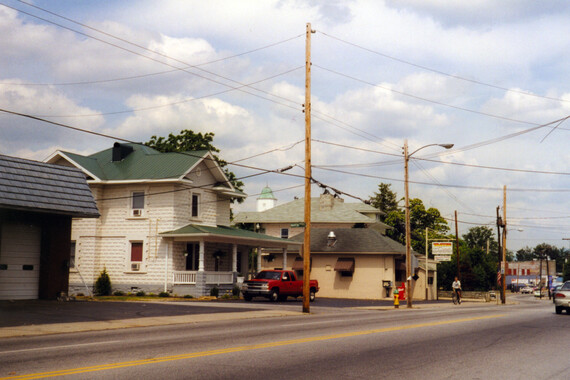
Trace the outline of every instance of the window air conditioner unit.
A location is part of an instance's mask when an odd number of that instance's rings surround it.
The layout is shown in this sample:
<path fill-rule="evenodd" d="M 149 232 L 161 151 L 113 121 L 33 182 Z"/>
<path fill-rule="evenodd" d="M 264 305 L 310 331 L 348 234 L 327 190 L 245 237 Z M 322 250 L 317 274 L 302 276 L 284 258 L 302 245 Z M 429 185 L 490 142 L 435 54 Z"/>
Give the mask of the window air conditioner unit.
<path fill-rule="evenodd" d="M 132 212 L 132 216 L 134 217 L 138 217 L 142 216 L 142 209 L 133 209 Z"/>
<path fill-rule="evenodd" d="M 140 263 L 131 263 L 131 271 L 140 271 Z"/>

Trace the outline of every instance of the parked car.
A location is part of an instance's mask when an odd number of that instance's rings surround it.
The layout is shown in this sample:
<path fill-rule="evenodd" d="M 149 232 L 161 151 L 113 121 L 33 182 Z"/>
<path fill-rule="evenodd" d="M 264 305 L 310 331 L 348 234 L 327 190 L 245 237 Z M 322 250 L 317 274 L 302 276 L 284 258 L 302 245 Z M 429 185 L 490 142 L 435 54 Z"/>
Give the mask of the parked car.
<path fill-rule="evenodd" d="M 566 310 L 567 315 L 570 313 L 570 281 L 566 281 L 556 292 L 554 295 L 554 300 L 555 310 L 556 314 L 561 314 L 562 310 Z"/>
<path fill-rule="evenodd" d="M 255 278 L 244 282 L 241 289 L 245 301 L 251 301 L 253 297 L 258 296 L 269 298 L 273 302 L 281 300 L 286 300 L 287 297 L 298 297 L 303 295 L 303 280 L 299 280 L 294 271 L 282 270 L 263 270 L 257 274 Z M 310 280 L 309 285 L 310 289 L 309 294 L 309 299 L 311 302 L 315 300 L 315 295 L 319 288 L 317 280 Z"/>
<path fill-rule="evenodd" d="M 534 288 L 528 285 L 527 285 L 521 289 L 521 293 L 524 294 L 532 294 L 534 290 Z"/>

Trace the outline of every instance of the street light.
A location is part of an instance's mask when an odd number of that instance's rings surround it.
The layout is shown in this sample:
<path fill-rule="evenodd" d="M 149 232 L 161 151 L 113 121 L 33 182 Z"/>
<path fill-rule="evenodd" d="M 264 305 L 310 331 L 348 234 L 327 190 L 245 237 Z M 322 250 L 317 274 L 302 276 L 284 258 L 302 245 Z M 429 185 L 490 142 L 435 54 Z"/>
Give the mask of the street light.
<path fill-rule="evenodd" d="M 406 245 L 406 290 L 407 308 L 412 308 L 411 277 L 411 245 L 410 222 L 409 197 L 409 189 L 408 182 L 409 184 L 408 168 L 409 160 L 411 156 L 420 150 L 432 146 L 439 146 L 448 149 L 452 148 L 455 144 L 429 144 L 421 147 L 410 153 L 408 153 L 408 143 L 406 138 L 404 145 L 405 173 L 405 227 L 406 235 L 405 239 Z"/>

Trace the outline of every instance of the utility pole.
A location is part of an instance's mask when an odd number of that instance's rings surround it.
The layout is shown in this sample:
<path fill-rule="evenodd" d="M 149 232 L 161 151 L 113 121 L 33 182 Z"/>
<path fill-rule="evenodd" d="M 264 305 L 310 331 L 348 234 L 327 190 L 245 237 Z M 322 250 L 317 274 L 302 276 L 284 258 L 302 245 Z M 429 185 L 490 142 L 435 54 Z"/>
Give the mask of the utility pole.
<path fill-rule="evenodd" d="M 408 145 L 407 138 L 404 142 L 405 183 L 405 213 L 406 233 L 405 237 L 406 253 L 405 257 L 406 259 L 406 298 L 407 308 L 412 308 L 411 276 L 411 244 L 410 221 L 409 191 L 408 181 L 409 183 L 408 172 L 409 168 L 408 166 L 409 162 Z"/>
<path fill-rule="evenodd" d="M 426 266 L 425 273 L 425 299 L 427 302 L 428 298 L 428 276 L 429 272 L 428 261 L 428 243 L 429 239 L 428 238 L 428 227 L 426 227 L 425 230 L 425 238 L 426 236 L 425 243 L 425 268 Z"/>
<path fill-rule="evenodd" d="M 305 227 L 304 231 L 303 270 L 303 313 L 310 313 L 310 243 L 311 221 L 311 182 L 312 178 L 311 167 L 311 59 L 310 55 L 311 51 L 311 33 L 315 33 L 311 29 L 311 24 L 307 22 L 306 29 L 306 69 L 305 92 L 305 102 L 304 106 L 305 118 L 305 178 L 304 185 L 305 189 L 304 216 Z"/>
<path fill-rule="evenodd" d="M 455 221 L 456 241 L 456 246 L 457 266 L 457 276 L 459 280 L 460 278 L 460 265 L 459 254 L 460 256 L 459 249 L 458 230 L 458 223 L 457 216 L 457 212 L 455 209 Z"/>
<path fill-rule="evenodd" d="M 497 237 L 498 245 L 497 257 L 498 263 L 498 274 L 501 274 L 501 282 L 503 276 L 501 262 L 502 264 L 502 245 L 501 232 L 501 228 L 503 224 L 502 219 L 499 214 L 500 206 L 497 206 L 496 210 L 497 216 L 497 225 L 498 239 Z M 503 295 L 502 291 L 500 291 L 501 296 L 501 300 L 503 300 Z M 502 281 L 499 285 L 501 286 L 501 290 L 502 290 Z"/>
<path fill-rule="evenodd" d="M 505 304 L 506 302 L 506 276 L 508 272 L 508 267 L 506 259 L 506 240 L 507 228 L 506 205 L 506 190 L 507 188 L 505 184 L 503 191 L 503 204 L 504 202 L 503 211 L 503 237 L 502 235 L 503 242 L 502 253 L 502 257 L 504 264 L 504 274 L 502 277 L 502 303 Z"/>

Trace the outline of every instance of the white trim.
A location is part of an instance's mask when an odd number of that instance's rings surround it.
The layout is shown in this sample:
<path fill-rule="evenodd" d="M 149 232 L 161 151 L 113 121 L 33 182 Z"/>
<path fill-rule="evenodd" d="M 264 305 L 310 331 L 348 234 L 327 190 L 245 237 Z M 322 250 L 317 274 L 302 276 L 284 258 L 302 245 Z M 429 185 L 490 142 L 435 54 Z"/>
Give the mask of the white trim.
<path fill-rule="evenodd" d="M 101 179 L 89 171 L 69 157 L 63 152 L 59 151 L 55 151 L 47 160 L 44 161 L 47 163 L 54 163 L 50 161 L 56 157 L 60 157 L 66 160 L 82 171 L 90 177 L 97 179 L 95 180 L 88 180 L 87 182 L 101 181 Z"/>

